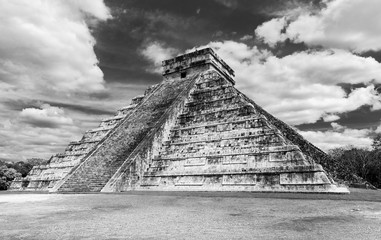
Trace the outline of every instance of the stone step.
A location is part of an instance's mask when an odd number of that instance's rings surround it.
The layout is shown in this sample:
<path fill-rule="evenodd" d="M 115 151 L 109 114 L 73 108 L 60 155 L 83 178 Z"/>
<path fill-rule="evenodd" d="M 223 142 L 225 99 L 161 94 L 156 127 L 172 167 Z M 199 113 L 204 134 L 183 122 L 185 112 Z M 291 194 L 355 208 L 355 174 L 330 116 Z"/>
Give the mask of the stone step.
<path fill-rule="evenodd" d="M 195 89 L 195 90 L 191 92 L 192 97 L 194 97 L 199 96 L 203 94 L 218 95 L 216 92 L 223 90 L 224 90 L 223 93 L 226 93 L 233 92 L 233 86 L 230 84 L 222 84 L 217 86 L 205 89 Z"/>
<path fill-rule="evenodd" d="M 185 104 L 186 108 L 188 108 L 199 105 L 209 105 L 216 102 L 223 102 L 227 100 L 237 98 L 237 96 L 233 95 L 226 95 L 228 96 L 219 97 L 221 98 L 205 101 L 190 101 Z"/>
<path fill-rule="evenodd" d="M 213 121 L 209 121 L 201 123 L 197 123 L 185 124 L 179 125 L 172 128 L 171 131 L 184 130 L 196 128 L 201 128 L 215 126 L 223 124 L 238 123 L 240 123 L 248 121 L 263 121 L 268 120 L 263 116 L 254 115 L 251 115 L 247 116 L 237 116 L 232 118 L 224 119 Z"/>
<path fill-rule="evenodd" d="M 208 134 L 202 134 L 192 135 L 192 137 L 184 137 L 188 135 L 186 135 L 183 137 L 181 136 L 169 142 L 172 145 L 178 145 L 195 143 L 204 142 L 210 142 L 227 140 L 236 139 L 251 139 L 260 137 L 265 136 L 272 136 L 277 135 L 278 131 L 271 129 L 267 131 L 248 132 L 246 128 L 242 133 L 235 133 L 225 134 L 231 136 L 226 136 L 222 133 L 229 133 L 229 131 L 215 133 L 213 136 L 208 136 L 209 132 Z"/>

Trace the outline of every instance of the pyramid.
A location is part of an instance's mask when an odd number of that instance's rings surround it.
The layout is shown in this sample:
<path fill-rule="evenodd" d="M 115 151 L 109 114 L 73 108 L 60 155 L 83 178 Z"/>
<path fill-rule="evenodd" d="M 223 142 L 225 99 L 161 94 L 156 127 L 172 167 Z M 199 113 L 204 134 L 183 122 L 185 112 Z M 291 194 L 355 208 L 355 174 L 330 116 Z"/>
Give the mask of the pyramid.
<path fill-rule="evenodd" d="M 163 61 L 163 82 L 148 88 L 144 95 L 133 99 L 131 105 L 119 110 L 114 117 L 103 120 L 98 128 L 86 132 L 80 141 L 70 143 L 64 153 L 53 156 L 47 165 L 34 168 L 27 178 L 14 180 L 12 190 L 46 190 L 52 192 L 111 192 L 132 191 L 235 191 L 348 193 L 348 188 L 337 186 L 324 167 L 329 170 L 329 157 L 322 151 L 306 140 L 292 128 L 267 112 L 235 88 L 234 72 L 210 47 Z"/>

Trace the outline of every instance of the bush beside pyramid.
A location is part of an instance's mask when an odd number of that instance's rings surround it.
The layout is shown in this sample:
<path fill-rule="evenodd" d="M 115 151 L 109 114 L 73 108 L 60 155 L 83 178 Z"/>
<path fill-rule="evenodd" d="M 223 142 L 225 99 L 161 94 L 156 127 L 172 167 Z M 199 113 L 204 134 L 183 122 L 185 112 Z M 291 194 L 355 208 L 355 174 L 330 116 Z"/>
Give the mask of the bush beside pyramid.
<path fill-rule="evenodd" d="M 289 126 L 268 113 L 234 87 L 234 71 L 209 48 L 205 48 L 163 62 L 164 78 L 163 82 L 146 91 L 145 95 L 136 100 L 126 113 L 119 111 L 116 117 L 120 116 L 97 141 L 89 145 L 85 137 L 78 143 L 69 145 L 69 149 L 86 144 L 80 149 L 86 149 L 80 157 L 70 163 L 64 172 L 53 165 L 57 162 L 53 158 L 45 170 L 34 169 L 28 179 L 15 181 L 12 189 L 31 189 L 64 192 L 114 192 L 135 190 L 178 191 L 255 191 L 290 192 L 318 192 L 349 193 L 345 187 L 338 187 L 319 163 L 329 167 L 329 159 L 326 154 L 307 141 Z M 46 180 L 44 172 L 53 172 L 54 181 Z"/>

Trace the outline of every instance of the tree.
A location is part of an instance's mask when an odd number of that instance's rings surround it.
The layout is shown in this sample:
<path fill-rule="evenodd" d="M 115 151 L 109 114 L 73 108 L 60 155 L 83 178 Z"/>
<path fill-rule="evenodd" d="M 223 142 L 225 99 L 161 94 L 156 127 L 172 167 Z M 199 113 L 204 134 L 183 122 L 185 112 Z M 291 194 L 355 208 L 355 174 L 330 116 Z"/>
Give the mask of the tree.
<path fill-rule="evenodd" d="M 373 138 L 373 141 L 372 146 L 374 150 L 381 150 L 381 133 L 376 134 Z"/>
<path fill-rule="evenodd" d="M 11 167 L 15 169 L 17 172 L 21 173 L 22 177 L 26 177 L 27 175 L 33 167 L 34 166 L 30 164 L 22 161 L 20 161 L 18 162 L 13 164 Z"/>
<path fill-rule="evenodd" d="M 14 178 L 19 177 L 22 175 L 13 168 L 9 168 L 5 166 L 0 166 L 0 190 L 7 190 Z"/>
<path fill-rule="evenodd" d="M 43 159 L 34 158 L 27 160 L 27 162 L 20 161 L 18 162 L 6 162 L 0 159 L 0 190 L 7 190 L 14 178 L 19 177 L 26 177 L 30 171 L 33 167 L 33 166 L 38 165 L 46 164 L 47 161 Z"/>
<path fill-rule="evenodd" d="M 0 190 L 7 190 L 8 188 L 8 184 L 6 178 L 7 177 L 0 177 Z"/>
<path fill-rule="evenodd" d="M 374 150 L 371 152 L 373 161 L 371 166 L 369 166 L 369 172 L 368 170 L 367 180 L 377 187 L 380 188 L 381 188 L 381 152 L 379 148 L 378 150 Z"/>
<path fill-rule="evenodd" d="M 29 158 L 31 159 L 27 159 L 26 163 L 27 161 L 27 163 L 32 165 L 33 166 L 44 165 L 48 162 L 47 161 L 46 159 L 38 158 Z"/>
<path fill-rule="evenodd" d="M 351 146 L 344 148 L 338 148 L 332 149 L 327 153 L 330 155 L 333 162 L 331 163 L 333 170 L 333 175 L 337 178 L 346 181 L 350 184 L 368 184 L 364 180 L 379 188 L 381 187 L 381 151 L 377 150 L 359 149 Z"/>

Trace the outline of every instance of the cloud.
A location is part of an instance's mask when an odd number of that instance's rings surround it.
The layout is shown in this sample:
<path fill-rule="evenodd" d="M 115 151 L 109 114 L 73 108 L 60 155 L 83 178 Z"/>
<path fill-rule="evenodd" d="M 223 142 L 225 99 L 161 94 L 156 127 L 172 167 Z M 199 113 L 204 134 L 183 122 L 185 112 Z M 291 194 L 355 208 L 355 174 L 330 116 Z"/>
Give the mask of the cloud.
<path fill-rule="evenodd" d="M 0 123 L 0 158 L 15 160 L 20 160 L 35 156 L 40 157 L 48 157 L 55 152 L 62 152 L 67 143 L 80 137 L 82 129 L 89 129 L 96 126 L 104 115 L 93 115 L 70 108 L 74 103 L 81 106 L 89 106 L 89 110 L 100 109 L 95 114 L 103 113 L 101 110 L 112 109 L 111 105 L 116 108 L 120 105 L 119 101 L 115 106 L 115 100 L 109 102 L 101 101 L 96 97 L 107 94 L 102 72 L 98 66 L 98 60 L 93 49 L 95 42 L 90 29 L 100 21 L 104 21 L 110 18 L 110 12 L 102 0 L 57 0 L 53 1 L 43 0 L 29 1 L 25 0 L 5 1 L 0 1 L 0 97 Z"/>
<path fill-rule="evenodd" d="M 353 129 L 347 128 L 336 123 L 331 123 L 333 129 L 325 132 L 319 131 L 299 131 L 300 134 L 308 140 L 315 144 L 318 147 L 326 151 L 333 148 L 340 147 L 344 147 L 350 145 L 357 147 L 369 148 L 372 143 L 372 138 L 368 135 L 372 132 L 368 129 Z"/>
<path fill-rule="evenodd" d="M 247 44 L 233 41 L 224 41 L 220 42 L 210 42 L 207 46 L 196 47 L 199 49 L 206 47 L 210 47 L 214 49 L 225 61 L 225 58 L 232 67 L 236 67 L 240 69 L 245 66 L 255 65 L 256 64 L 272 55 L 270 51 L 264 50 L 260 51 L 256 46 L 251 47 Z M 191 49 L 185 52 L 190 52 L 195 50 L 196 48 Z"/>
<path fill-rule="evenodd" d="M 95 42 L 85 21 L 87 19 L 107 20 L 110 16 L 108 10 L 102 1 L 77 1 L 73 0 L 67 1 L 54 1 L 38 0 L 34 1 L 20 0 L 13 1 L 0 1 L 0 14 L 3 18 L 0 22 L 0 81 L 5 82 L 19 89 L 38 90 L 42 91 L 43 89 L 58 92 L 92 92 L 104 89 L 103 73 L 97 65 L 98 61 L 93 49 Z"/>
<path fill-rule="evenodd" d="M 17 161 L 25 160 L 32 157 L 49 158 L 52 154 L 62 152 L 69 142 L 75 140 L 79 140 L 81 135 L 81 130 L 73 125 L 66 125 L 59 128 L 49 128 L 33 126 L 19 122 L 10 123 L 8 122 L 6 126 L 0 128 L 0 158 L 2 158 Z"/>
<path fill-rule="evenodd" d="M 323 116 L 322 117 L 324 121 L 325 122 L 332 122 L 340 119 L 341 118 L 337 115 L 333 114 L 327 114 Z"/>
<path fill-rule="evenodd" d="M 68 8 L 69 6 L 71 12 L 76 12 L 78 9 L 82 12 L 87 13 L 96 18 L 104 21 L 112 17 L 111 16 L 111 15 L 108 8 L 107 8 L 102 0 L 66 0 L 67 3 L 68 1 Z M 79 16 L 80 18 L 83 16 Z"/>
<path fill-rule="evenodd" d="M 38 157 L 47 158 L 54 153 L 61 152 L 63 149 L 69 142 L 80 138 L 81 133 L 81 129 L 75 125 L 73 120 L 63 109 L 46 104 L 42 104 L 40 108 L 26 108 L 20 111 L 17 117 L 11 120 L 5 120 L 0 128 L 0 158 L 12 160 L 24 160 L 33 157 Z"/>
<path fill-rule="evenodd" d="M 63 109 L 57 107 L 53 107 L 47 104 L 42 104 L 41 109 L 33 108 L 27 108 L 23 109 L 20 113 L 20 120 L 25 123 L 30 124 L 28 125 L 44 128 L 58 128 L 63 125 L 73 125 L 73 120 L 69 117 L 65 116 L 65 113 Z"/>
<path fill-rule="evenodd" d="M 381 97 L 380 93 L 377 93 L 378 99 L 375 99 L 374 104 L 372 106 L 371 110 L 373 111 L 380 110 L 381 108 Z"/>
<path fill-rule="evenodd" d="M 277 18 L 271 19 L 271 20 L 264 23 L 256 28 L 255 33 L 261 39 L 270 46 L 273 47 L 275 46 L 277 42 L 283 41 L 287 39 L 287 38 L 286 34 L 282 33 L 282 30 L 285 28 L 286 24 L 286 19 L 287 18 L 283 17 L 281 18 Z"/>
<path fill-rule="evenodd" d="M 339 49 L 329 50 L 300 52 L 280 58 L 272 55 L 269 51 L 263 50 L 233 41 L 226 41 L 222 42 L 212 42 L 208 45 L 215 49 L 218 54 L 235 70 L 237 87 L 274 115 L 290 124 L 295 125 L 306 123 L 313 123 L 323 117 L 336 115 L 342 113 L 355 110 L 361 106 L 366 105 L 377 107 L 379 103 L 379 98 L 373 84 L 381 82 L 381 64 L 372 58 L 365 58 Z M 364 83 L 365 86 L 354 89 L 348 94 L 337 84 L 341 83 Z"/>
<path fill-rule="evenodd" d="M 318 12 L 314 11 L 298 11 L 299 16 L 295 17 L 286 16 L 275 18 L 263 24 L 256 29 L 256 33 L 267 43 L 271 45 L 279 41 L 283 41 L 288 38 L 297 43 L 302 42 L 312 46 L 322 46 L 328 48 L 336 48 L 347 49 L 359 53 L 372 50 L 376 51 L 381 49 L 381 15 L 378 13 L 381 8 L 381 1 L 377 0 L 334 0 L 325 2 L 327 6 Z M 285 29 L 282 33 L 282 23 Z M 283 22 L 287 17 L 288 23 Z"/>
<path fill-rule="evenodd" d="M 333 129 L 333 130 L 338 132 L 339 131 L 347 129 L 343 126 L 335 122 L 332 122 L 331 125 Z"/>
<path fill-rule="evenodd" d="M 162 72 L 162 61 L 165 60 L 169 59 L 175 56 L 179 51 L 176 49 L 169 47 L 165 47 L 164 44 L 155 41 L 150 43 L 146 45 L 140 50 L 140 54 L 146 58 L 148 60 L 153 63 L 153 68 L 151 67 L 147 69 L 147 71 L 161 74 Z"/>
<path fill-rule="evenodd" d="M 378 126 L 377 127 L 375 130 L 376 133 L 381 133 L 381 124 Z"/>
<path fill-rule="evenodd" d="M 253 39 L 253 36 L 251 35 L 245 35 L 239 39 L 242 41 L 245 41 Z"/>

